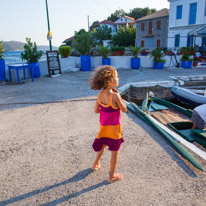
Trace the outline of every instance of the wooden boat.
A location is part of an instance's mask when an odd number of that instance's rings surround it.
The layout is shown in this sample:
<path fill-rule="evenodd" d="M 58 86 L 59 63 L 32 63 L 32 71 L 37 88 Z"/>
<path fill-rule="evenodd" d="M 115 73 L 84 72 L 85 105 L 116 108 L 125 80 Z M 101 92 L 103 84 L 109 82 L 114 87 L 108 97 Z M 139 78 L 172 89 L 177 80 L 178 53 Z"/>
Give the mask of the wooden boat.
<path fill-rule="evenodd" d="M 190 118 L 191 118 L 192 114 L 192 110 L 183 108 L 179 106 L 169 102 L 155 97 L 151 97 L 150 100 L 146 101 L 143 102 L 143 106 L 145 109 L 152 108 L 152 111 L 149 111 L 151 115 L 152 116 L 164 125 L 169 127 L 171 128 L 178 134 L 188 141 L 192 143 L 198 143 L 206 152 L 206 136 L 204 136 L 206 133 L 205 129 L 199 130 L 201 129 L 192 129 L 193 124 Z M 152 105 L 154 104 L 155 106 Z"/>
<path fill-rule="evenodd" d="M 196 106 L 203 104 L 206 104 L 206 94 L 205 90 L 201 90 L 189 89 L 177 86 L 173 86 L 175 87 L 172 87 L 171 91 L 174 96 L 182 102 L 184 102 L 184 103 Z"/>
<path fill-rule="evenodd" d="M 135 103 L 130 102 L 126 102 L 128 109 L 133 112 L 139 117 L 144 120 L 144 121 L 155 129 L 173 145 L 180 153 L 196 167 L 201 170 L 203 170 L 201 165 L 194 157 L 191 153 L 182 146 L 183 145 L 187 147 L 206 161 L 206 152 L 205 148 L 206 138 L 204 140 L 204 134 L 205 136 L 204 130 L 200 130 L 202 131 L 187 129 L 191 132 L 187 132 L 194 137 L 188 141 L 188 134 L 180 131 L 182 130 L 181 125 L 191 125 L 190 118 L 192 114 L 192 110 L 185 109 L 174 104 L 158 98 L 154 97 L 150 97 L 145 99 L 142 104 L 142 108 L 138 107 Z M 177 124 L 181 127 L 174 129 Z M 194 142 L 202 146 L 197 147 Z M 182 122 L 179 125 L 178 122 Z"/>

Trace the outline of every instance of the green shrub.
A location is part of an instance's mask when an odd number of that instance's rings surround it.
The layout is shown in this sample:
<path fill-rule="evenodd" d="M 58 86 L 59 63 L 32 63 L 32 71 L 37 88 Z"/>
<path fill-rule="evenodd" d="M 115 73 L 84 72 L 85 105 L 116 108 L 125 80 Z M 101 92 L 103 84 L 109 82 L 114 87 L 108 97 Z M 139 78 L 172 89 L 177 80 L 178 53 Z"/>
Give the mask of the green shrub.
<path fill-rule="evenodd" d="M 113 45 L 117 45 L 127 47 L 135 45 L 136 32 L 136 28 L 132 28 L 128 27 L 124 28 L 125 27 L 121 27 L 117 32 L 112 38 L 111 44 L 112 43 Z"/>
<path fill-rule="evenodd" d="M 93 34 L 93 35 L 96 39 L 97 40 L 102 44 L 103 42 L 103 40 L 110 40 L 112 36 L 111 33 L 112 29 L 111 31 L 111 28 L 106 28 L 106 26 L 104 25 L 100 26 L 98 28 L 94 29 Z"/>
<path fill-rule="evenodd" d="M 131 47 L 133 46 L 129 47 L 131 51 L 134 58 L 138 58 L 138 55 L 140 51 L 141 47 Z"/>
<path fill-rule="evenodd" d="M 101 45 L 97 45 L 100 47 L 98 51 L 99 51 L 103 58 L 107 58 L 110 51 L 109 45 L 108 45 L 105 47 Z"/>
<path fill-rule="evenodd" d="M 180 50 L 181 54 L 183 55 L 181 59 L 181 61 L 193 61 L 193 58 L 190 58 L 191 55 L 195 53 L 194 50 L 194 48 L 192 47 L 182 47 Z"/>
<path fill-rule="evenodd" d="M 21 56 L 22 60 L 26 60 L 29 64 L 30 63 L 38 62 L 41 57 L 42 57 L 43 53 L 43 51 L 37 51 L 37 46 L 35 42 L 34 41 L 34 45 L 31 41 L 31 38 L 26 38 L 27 43 L 24 46 L 24 52 L 21 53 Z"/>
<path fill-rule="evenodd" d="M 162 51 L 160 47 L 157 48 L 153 50 L 152 49 L 151 56 L 155 58 L 154 59 L 153 61 L 156 63 L 161 62 L 165 63 L 165 59 L 162 58 L 165 56 L 165 55 L 163 51 Z"/>
<path fill-rule="evenodd" d="M 70 46 L 60 46 L 58 50 L 61 56 L 61 58 L 63 58 L 67 57 L 71 55 L 72 51 Z"/>

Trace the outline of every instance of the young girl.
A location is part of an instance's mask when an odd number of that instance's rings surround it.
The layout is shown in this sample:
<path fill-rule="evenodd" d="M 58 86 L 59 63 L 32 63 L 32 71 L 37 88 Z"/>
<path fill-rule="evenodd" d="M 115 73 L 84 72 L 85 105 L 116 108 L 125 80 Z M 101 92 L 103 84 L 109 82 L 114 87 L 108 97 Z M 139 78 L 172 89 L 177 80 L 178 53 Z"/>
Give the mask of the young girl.
<path fill-rule="evenodd" d="M 109 65 L 101 66 L 94 71 L 92 77 L 89 81 L 91 88 L 97 90 L 102 90 L 98 94 L 94 110 L 95 113 L 100 113 L 100 129 L 98 134 L 93 144 L 93 149 L 97 152 L 96 159 L 93 164 L 92 169 L 96 171 L 100 168 L 100 159 L 104 152 L 106 145 L 111 152 L 111 156 L 109 176 L 108 182 L 112 183 L 117 181 L 123 179 L 123 175 L 120 173 L 115 173 L 115 171 L 118 159 L 118 153 L 122 142 L 124 142 L 122 135 L 121 126 L 121 121 L 120 110 L 125 113 L 127 110 L 127 108 L 118 92 L 114 87 L 118 87 L 119 80 L 117 72 L 115 68 Z"/>

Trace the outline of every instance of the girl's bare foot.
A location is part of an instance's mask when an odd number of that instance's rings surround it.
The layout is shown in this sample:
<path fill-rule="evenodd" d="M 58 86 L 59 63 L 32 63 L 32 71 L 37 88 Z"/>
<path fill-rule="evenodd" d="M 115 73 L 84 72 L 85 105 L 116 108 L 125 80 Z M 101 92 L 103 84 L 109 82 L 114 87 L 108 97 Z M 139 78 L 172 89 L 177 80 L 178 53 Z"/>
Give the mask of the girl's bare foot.
<path fill-rule="evenodd" d="M 101 168 L 101 166 L 100 162 L 96 164 L 96 163 L 93 164 L 92 169 L 94 171 L 96 171 Z"/>
<path fill-rule="evenodd" d="M 110 174 L 109 178 L 108 183 L 114 183 L 115 182 L 123 179 L 123 175 L 121 173 L 117 173 L 115 174 Z"/>

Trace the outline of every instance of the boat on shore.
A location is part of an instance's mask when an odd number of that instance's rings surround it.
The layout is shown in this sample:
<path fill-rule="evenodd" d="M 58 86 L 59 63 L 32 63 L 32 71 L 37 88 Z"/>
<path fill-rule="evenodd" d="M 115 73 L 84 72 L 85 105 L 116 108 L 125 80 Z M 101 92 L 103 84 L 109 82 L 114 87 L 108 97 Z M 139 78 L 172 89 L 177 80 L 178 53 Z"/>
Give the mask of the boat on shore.
<path fill-rule="evenodd" d="M 171 92 L 174 96 L 182 102 L 190 105 L 197 106 L 201 105 L 202 104 L 206 104 L 206 87 L 203 89 L 202 90 L 198 89 L 199 90 L 189 88 L 185 88 L 178 86 L 174 86 L 173 88 L 172 86 Z"/>
<path fill-rule="evenodd" d="M 205 132 L 204 130 L 192 130 L 191 127 L 192 122 L 189 120 L 192 114 L 192 110 L 186 109 L 174 104 L 164 100 L 154 97 L 147 97 L 143 102 L 141 108 L 134 103 L 125 101 L 129 110 L 133 112 L 142 119 L 149 125 L 155 129 L 176 148 L 179 153 L 180 153 L 188 160 L 197 168 L 203 170 L 202 166 L 197 160 L 185 147 L 186 147 L 199 156 L 205 160 L 206 160 L 206 138 L 204 138 Z M 185 126 L 191 126 L 186 129 Z M 175 129 L 173 128 L 178 125 Z"/>
<path fill-rule="evenodd" d="M 154 95 L 154 96 L 159 98 L 162 99 L 167 99 L 174 98 L 174 94 L 172 94 L 171 89 L 177 86 L 181 88 L 191 88 L 191 90 L 190 91 L 195 93 L 195 90 L 198 89 L 196 93 L 198 95 L 203 95 L 203 91 L 206 87 L 206 75 L 195 75 L 191 76 L 170 76 L 171 80 L 159 81 L 150 81 L 138 82 L 128 83 L 118 88 L 119 92 L 123 98 L 124 99 L 129 102 L 131 101 L 137 104 L 139 106 L 146 97 L 146 94 L 151 91 Z M 198 90 L 199 90 L 200 93 L 198 93 Z"/>

